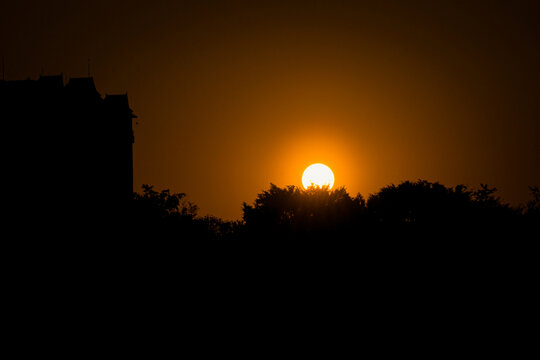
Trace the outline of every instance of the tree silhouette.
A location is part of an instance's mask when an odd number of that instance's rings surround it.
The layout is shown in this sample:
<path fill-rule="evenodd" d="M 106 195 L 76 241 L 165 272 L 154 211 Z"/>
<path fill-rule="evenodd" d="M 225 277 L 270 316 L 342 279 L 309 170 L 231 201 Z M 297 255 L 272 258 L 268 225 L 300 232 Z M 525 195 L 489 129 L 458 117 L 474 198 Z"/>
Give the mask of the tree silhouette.
<path fill-rule="evenodd" d="M 376 223 L 388 226 L 415 226 L 431 224 L 436 225 L 446 222 L 453 222 L 457 221 L 469 212 L 470 193 L 465 186 L 459 186 L 454 189 L 446 187 L 438 183 L 433 183 L 423 180 L 419 180 L 415 182 L 406 181 L 398 185 L 390 185 L 383 188 L 376 194 L 371 195 L 368 200 L 367 205 L 372 220 Z"/>
<path fill-rule="evenodd" d="M 304 190 L 294 186 L 279 187 L 273 184 L 266 190 L 260 193 L 252 204 L 243 203 L 243 221 L 227 221 L 211 216 L 198 217 L 196 205 L 186 200 L 184 193 L 173 193 L 168 190 L 157 191 L 151 186 L 143 184 L 142 193 L 134 195 L 130 213 L 130 227 L 136 236 L 150 237 L 160 235 L 172 240 L 191 239 L 222 240 L 245 240 L 270 239 L 275 240 L 298 239 L 331 241 L 337 239 L 358 241 L 388 238 L 392 240 L 410 238 L 435 240 L 445 238 L 463 239 L 472 237 L 478 240 L 517 236 L 525 225 L 538 224 L 540 204 L 540 192 L 537 187 L 531 187 L 533 198 L 524 207 L 514 208 L 502 202 L 496 195 L 496 189 L 482 183 L 478 189 L 469 189 L 463 185 L 450 187 L 424 180 L 402 182 L 397 185 L 392 184 L 369 196 L 367 203 L 360 194 L 352 198 L 344 188 L 335 189 L 312 187 Z"/>
<path fill-rule="evenodd" d="M 143 213 L 147 220 L 154 221 L 164 220 L 170 218 L 175 218 L 184 217 L 192 219 L 196 216 L 198 207 L 192 203 L 184 200 L 186 193 L 171 193 L 168 189 L 158 192 L 154 190 L 153 186 L 142 184 L 143 194 L 134 193 L 134 208 L 136 214 Z"/>
<path fill-rule="evenodd" d="M 265 237 L 296 238 L 324 238 L 331 232 L 335 235 L 351 230 L 355 220 L 359 220 L 365 209 L 365 202 L 360 195 L 352 199 L 344 188 L 331 190 L 327 187 L 310 187 L 306 191 L 294 186 L 288 186 L 283 189 L 271 183 L 270 189 L 259 194 L 252 205 L 243 204 L 244 220 L 247 232 L 252 236 Z"/>
<path fill-rule="evenodd" d="M 186 200 L 184 193 L 172 193 L 168 189 L 157 192 L 151 185 L 142 185 L 142 194 L 134 193 L 130 214 L 130 225 L 136 237 L 159 235 L 172 239 L 178 237 L 189 237 L 193 235 L 194 231 L 193 221 L 197 214 L 197 206 Z"/>
<path fill-rule="evenodd" d="M 524 214 L 526 218 L 529 223 L 533 223 L 540 224 L 540 188 L 537 186 L 530 186 L 529 188 L 531 192 L 532 199 L 529 200 L 525 205 Z"/>
<path fill-rule="evenodd" d="M 520 211 L 502 202 L 495 194 L 497 189 L 481 183 L 480 189 L 470 190 L 465 186 L 447 187 L 436 182 L 432 183 L 425 180 L 419 180 L 415 182 L 406 181 L 398 185 L 390 185 L 383 188 L 377 193 L 368 197 L 367 208 L 371 221 L 384 231 L 406 231 L 418 235 L 418 231 L 434 237 L 457 237 L 472 236 L 484 238 L 496 236 L 497 231 L 509 231 L 516 228 Z"/>
<path fill-rule="evenodd" d="M 168 189 L 157 191 L 151 185 L 142 185 L 142 193 L 134 193 L 132 203 L 130 224 L 136 237 L 146 237 L 165 236 L 171 240 L 193 239 L 220 240 L 233 239 L 239 231 L 240 222 L 227 221 L 211 216 L 198 217 L 198 206 L 185 199 L 186 193 L 173 193 Z"/>

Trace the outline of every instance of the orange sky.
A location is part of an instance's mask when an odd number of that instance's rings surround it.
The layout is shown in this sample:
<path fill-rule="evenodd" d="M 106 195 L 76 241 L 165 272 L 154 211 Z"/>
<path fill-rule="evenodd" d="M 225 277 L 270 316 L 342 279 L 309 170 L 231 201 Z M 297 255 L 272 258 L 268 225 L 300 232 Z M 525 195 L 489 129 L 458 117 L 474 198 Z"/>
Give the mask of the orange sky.
<path fill-rule="evenodd" d="M 135 188 L 144 183 L 184 193 L 206 213 L 230 219 L 240 218 L 242 202 L 250 202 L 272 182 L 278 185 L 301 184 L 302 171 L 311 163 L 322 162 L 333 169 L 337 186 L 345 186 L 353 195 L 360 191 L 365 197 L 390 183 L 421 178 L 451 186 L 463 183 L 476 187 L 482 182 L 498 188 L 503 199 L 517 203 L 528 199 L 528 185 L 540 185 L 540 93 L 538 5 L 531 1 L 479 1 L 467 3 L 422 1 L 179 1 L 81 2 L 57 1 L 7 5 L 6 15 L 0 26 L 0 51 L 6 58 L 6 79 L 36 78 L 41 74 L 87 75 L 87 58 L 91 57 L 91 72 L 101 94 L 127 92 L 139 122 L 135 127 Z"/>

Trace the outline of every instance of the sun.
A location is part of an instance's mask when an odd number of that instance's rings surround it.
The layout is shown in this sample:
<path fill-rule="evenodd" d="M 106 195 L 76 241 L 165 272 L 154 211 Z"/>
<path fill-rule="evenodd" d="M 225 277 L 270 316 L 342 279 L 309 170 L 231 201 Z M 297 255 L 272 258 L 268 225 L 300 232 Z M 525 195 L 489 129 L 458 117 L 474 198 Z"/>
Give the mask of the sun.
<path fill-rule="evenodd" d="M 305 169 L 302 177 L 302 181 L 303 185 L 306 189 L 311 186 L 321 187 L 326 186 L 332 188 L 334 181 L 334 175 L 330 168 L 323 164 L 317 163 L 311 165 Z"/>

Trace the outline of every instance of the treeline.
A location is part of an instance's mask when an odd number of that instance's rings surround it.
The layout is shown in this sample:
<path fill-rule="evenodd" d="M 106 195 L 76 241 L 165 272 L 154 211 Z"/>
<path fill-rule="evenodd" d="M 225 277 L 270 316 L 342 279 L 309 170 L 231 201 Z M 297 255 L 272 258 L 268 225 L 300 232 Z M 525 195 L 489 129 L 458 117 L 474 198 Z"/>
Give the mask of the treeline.
<path fill-rule="evenodd" d="M 227 221 L 211 216 L 199 216 L 197 206 L 186 200 L 184 193 L 173 193 L 168 190 L 156 191 L 152 186 L 144 185 L 141 193 L 135 193 L 129 213 L 129 227 L 137 235 L 164 236 L 171 240 L 319 240 L 324 241 L 333 239 L 374 241 L 379 238 L 403 239 L 454 238 L 458 240 L 472 237 L 483 240 L 493 240 L 502 236 L 524 236 L 537 237 L 537 227 L 540 223 L 540 191 L 538 187 L 531 187 L 531 199 L 525 204 L 515 207 L 503 202 L 496 195 L 496 189 L 483 184 L 477 189 L 470 189 L 463 185 L 448 187 L 438 183 L 419 180 L 414 182 L 408 181 L 395 185 L 386 186 L 366 199 L 361 195 L 352 196 L 344 189 L 312 188 L 304 190 L 294 186 L 281 187 L 271 184 L 269 189 L 259 194 L 253 203 L 243 203 L 243 219 L 239 221 Z"/>

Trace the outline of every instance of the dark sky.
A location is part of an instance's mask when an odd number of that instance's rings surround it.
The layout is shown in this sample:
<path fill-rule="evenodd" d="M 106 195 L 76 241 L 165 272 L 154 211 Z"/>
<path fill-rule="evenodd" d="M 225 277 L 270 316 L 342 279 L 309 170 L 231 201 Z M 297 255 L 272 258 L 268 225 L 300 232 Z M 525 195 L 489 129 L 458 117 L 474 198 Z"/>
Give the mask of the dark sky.
<path fill-rule="evenodd" d="M 353 194 L 359 192 L 366 196 L 391 183 L 421 178 L 449 185 L 487 183 L 498 188 L 503 199 L 516 204 L 528 199 L 528 185 L 540 185 L 540 7 L 536 1 L 189 1 L 19 1 L 1 5 L 0 52 L 6 59 L 6 80 L 64 73 L 65 77 L 86 76 L 88 57 L 98 90 L 103 94 L 128 92 L 132 108 L 140 119 L 135 128 L 135 187 L 145 183 L 189 194 L 188 199 L 200 206 L 202 215 L 208 213 L 229 219 L 240 218 L 242 201 L 250 202 L 272 182 L 280 186 L 289 184 L 300 185 L 302 172 L 310 163 L 321 162 L 333 168 L 337 186 L 344 186 Z"/>

